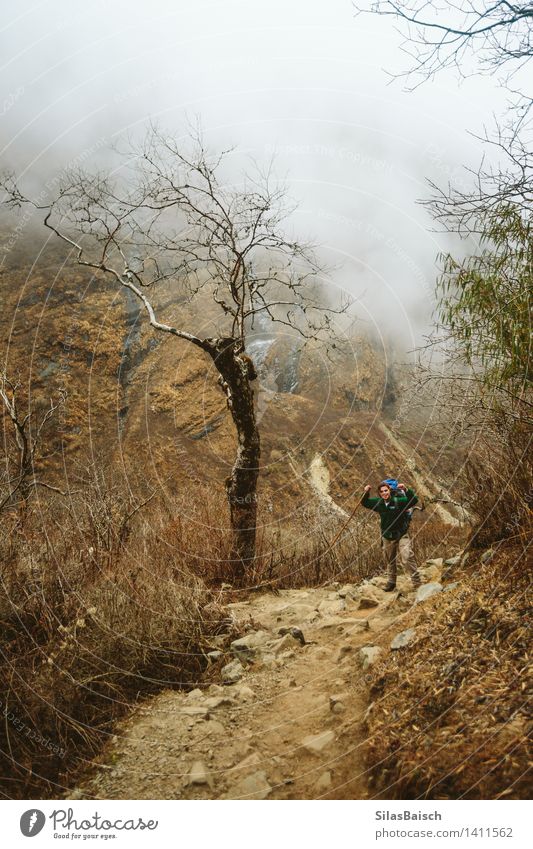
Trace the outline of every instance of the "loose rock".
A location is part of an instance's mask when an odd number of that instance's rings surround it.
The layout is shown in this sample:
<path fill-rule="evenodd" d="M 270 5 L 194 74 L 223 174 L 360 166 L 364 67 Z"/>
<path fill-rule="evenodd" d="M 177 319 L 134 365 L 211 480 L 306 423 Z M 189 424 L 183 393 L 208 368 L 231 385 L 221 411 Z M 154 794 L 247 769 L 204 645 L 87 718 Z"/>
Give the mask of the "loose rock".
<path fill-rule="evenodd" d="M 396 635 L 392 641 L 390 646 L 391 650 L 397 650 L 401 648 L 405 647 L 409 645 L 414 641 L 416 634 L 415 629 L 411 628 L 403 631 Z"/>
<path fill-rule="evenodd" d="M 382 649 L 378 646 L 369 645 L 362 647 L 359 651 L 359 658 L 361 662 L 363 670 L 367 668 L 375 663 L 382 651 Z"/>
<path fill-rule="evenodd" d="M 287 633 L 280 639 L 272 643 L 272 648 L 277 658 L 284 652 L 289 651 L 301 646 L 300 641 L 294 637 L 291 633 Z"/>
<path fill-rule="evenodd" d="M 241 679 L 244 671 L 243 667 L 239 660 L 236 659 L 223 667 L 221 671 L 221 676 L 223 683 L 230 684 L 235 683 Z"/>
<path fill-rule="evenodd" d="M 416 595 L 416 602 L 419 603 L 424 601 L 428 599 L 437 594 L 442 592 L 443 588 L 442 584 L 436 582 L 432 582 L 423 585 L 418 588 Z"/>
<path fill-rule="evenodd" d="M 213 780 L 206 766 L 203 761 L 195 761 L 193 764 L 189 773 L 188 780 L 190 785 L 206 785 L 213 786 Z"/>
<path fill-rule="evenodd" d="M 207 653 L 207 656 L 211 663 L 213 663 L 220 659 L 223 655 L 223 652 L 219 650 L 214 650 Z"/>
<path fill-rule="evenodd" d="M 259 771 L 239 781 L 227 796 L 227 798 L 233 798 L 260 799 L 264 799 L 271 793 L 272 788 L 268 782 L 267 777 L 264 771 Z"/>
<path fill-rule="evenodd" d="M 318 779 L 315 785 L 315 790 L 317 794 L 326 793 L 331 789 L 332 785 L 332 777 L 330 771 L 324 771 Z"/>
<path fill-rule="evenodd" d="M 379 602 L 374 598 L 369 595 L 362 595 L 359 600 L 358 609 L 369 609 L 378 606 Z"/>
<path fill-rule="evenodd" d="M 312 754 L 319 754 L 326 748 L 332 744 L 335 740 L 335 733 L 331 730 L 322 732 L 317 735 L 307 736 L 302 742 L 302 747 Z"/>
<path fill-rule="evenodd" d="M 183 706 L 180 710 L 181 714 L 188 717 L 194 718 L 209 719 L 209 710 L 207 706 Z"/>
<path fill-rule="evenodd" d="M 357 588 L 352 584 L 346 584 L 337 591 L 338 596 L 343 599 L 347 598 L 352 600 L 356 597 L 357 593 Z"/>
<path fill-rule="evenodd" d="M 230 644 L 230 648 L 233 654 L 242 662 L 251 662 L 258 653 L 260 649 L 269 639 L 269 634 L 264 631 L 256 631 L 248 634 L 234 641 Z"/>

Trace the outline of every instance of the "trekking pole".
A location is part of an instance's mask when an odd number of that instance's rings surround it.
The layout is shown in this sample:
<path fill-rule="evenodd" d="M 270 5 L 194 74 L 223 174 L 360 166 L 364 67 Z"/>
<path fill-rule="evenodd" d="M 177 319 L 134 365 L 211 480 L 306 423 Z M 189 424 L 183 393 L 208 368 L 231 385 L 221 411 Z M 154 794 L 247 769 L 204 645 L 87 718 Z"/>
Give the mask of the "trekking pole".
<path fill-rule="evenodd" d="M 330 544 L 330 548 L 334 548 L 333 547 L 341 536 L 344 531 L 348 526 L 352 519 L 357 509 L 360 505 L 364 496 L 362 496 L 356 504 L 354 508 L 348 518 L 334 538 Z"/>

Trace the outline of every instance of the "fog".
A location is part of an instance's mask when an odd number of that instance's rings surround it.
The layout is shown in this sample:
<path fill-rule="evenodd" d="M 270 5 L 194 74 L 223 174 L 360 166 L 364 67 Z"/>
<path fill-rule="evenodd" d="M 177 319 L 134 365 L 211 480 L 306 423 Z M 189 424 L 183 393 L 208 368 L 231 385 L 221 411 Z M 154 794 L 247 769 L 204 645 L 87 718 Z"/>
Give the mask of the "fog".
<path fill-rule="evenodd" d="M 364 324 L 398 337 L 406 349 L 418 342 L 431 321 L 437 253 L 449 244 L 446 236 L 435 232 L 427 212 L 416 201 L 428 195 L 427 177 L 442 185 L 467 178 L 462 168 L 477 165 L 484 150 L 476 136 L 504 106 L 505 96 L 493 78 L 474 76 L 461 82 L 448 72 L 412 91 L 385 72 L 404 69 L 409 60 L 400 50 L 401 40 L 390 19 L 355 15 L 350 0 L 271 2 L 232 0 L 188 3 L 165 0 L 85 3 L 61 0 L 36 3 L 4 1 L 0 48 L 2 70 L 0 100 L 2 165 L 16 170 L 33 190 L 66 164 L 83 161 L 87 167 L 105 165 L 106 150 L 122 133 L 141 134 L 150 120 L 178 136 L 184 135 L 188 118 L 200 117 L 208 143 L 214 148 L 237 144 L 245 166 L 248 156 L 261 163 L 276 155 L 276 173 L 288 182 L 291 196 L 301 203 L 293 223 L 299 233 L 320 243 L 323 259 L 337 267 L 329 285 L 347 290 L 358 299 L 356 312 Z"/>

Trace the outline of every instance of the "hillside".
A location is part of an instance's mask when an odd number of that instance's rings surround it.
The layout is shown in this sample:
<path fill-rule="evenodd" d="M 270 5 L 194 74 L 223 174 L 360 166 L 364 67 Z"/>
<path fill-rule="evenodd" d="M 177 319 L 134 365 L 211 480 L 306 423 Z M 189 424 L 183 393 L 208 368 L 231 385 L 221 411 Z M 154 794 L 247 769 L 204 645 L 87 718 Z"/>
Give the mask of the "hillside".
<path fill-rule="evenodd" d="M 224 494 L 223 482 L 230 469 L 236 445 L 232 423 L 211 362 L 200 352 L 183 341 L 154 335 L 133 299 L 71 263 L 60 246 L 51 242 L 38 251 L 34 241 L 31 254 L 28 245 L 16 244 L 0 274 L 3 308 L 0 323 L 8 375 L 21 381 L 25 397 L 43 408 L 62 391 L 65 396 L 60 422 L 48 429 L 45 466 L 52 480 L 69 490 L 71 476 L 94 463 L 119 469 L 125 481 L 140 468 L 147 488 L 161 488 L 170 495 L 204 486 Z M 250 349 L 261 374 L 256 384 L 256 406 L 262 441 L 262 469 L 260 479 L 260 502 L 273 520 L 298 524 L 306 507 L 315 495 L 310 476 L 311 466 L 318 454 L 328 469 L 332 494 L 348 508 L 355 491 L 392 471 L 425 487 L 425 498 L 440 495 L 443 484 L 453 486 L 454 468 L 448 457 L 445 463 L 421 419 L 419 433 L 411 420 L 409 445 L 398 442 L 395 421 L 401 393 L 390 353 L 362 333 L 329 352 L 313 344 L 303 347 L 274 329 L 269 334 L 262 329 L 251 340 Z M 169 288 L 161 290 L 156 301 L 161 318 L 190 328 L 195 326 L 194 310 L 201 316 L 208 333 L 213 306 L 200 299 L 194 307 L 179 300 Z M 433 453 L 439 462 L 427 462 Z"/>

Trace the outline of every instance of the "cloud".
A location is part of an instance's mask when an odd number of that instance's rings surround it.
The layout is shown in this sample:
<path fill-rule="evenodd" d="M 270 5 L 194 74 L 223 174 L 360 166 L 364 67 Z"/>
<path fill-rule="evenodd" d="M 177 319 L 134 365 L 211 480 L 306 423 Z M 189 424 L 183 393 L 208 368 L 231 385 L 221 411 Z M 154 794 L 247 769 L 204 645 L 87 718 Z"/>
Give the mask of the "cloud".
<path fill-rule="evenodd" d="M 466 130 L 480 131 L 487 116 L 504 99 L 491 78 L 472 78 L 459 85 L 451 73 L 409 94 L 382 69 L 404 67 L 398 36 L 388 19 L 354 16 L 350 0 L 253 3 L 237 0 L 177 4 L 171 0 L 95 2 L 84 6 L 63 0 L 34 3 L 26 1 L 7 4 L 0 44 L 3 62 L 0 102 L 4 131 L 2 161 L 39 186 L 53 170 L 81 157 L 96 166 L 105 163 L 105 149 L 122 133 L 139 133 L 151 118 L 178 134 L 184 132 L 186 116 L 199 115 L 212 146 L 237 144 L 243 153 L 261 162 L 276 153 L 276 167 L 301 205 L 294 222 L 298 230 L 324 244 L 326 259 L 343 265 L 330 282 L 361 298 L 359 311 L 362 319 L 401 336 L 408 342 L 416 339 L 431 317 L 436 254 L 447 243 L 432 231 L 426 211 L 415 202 L 426 194 L 425 177 L 443 184 L 460 176 L 462 164 L 476 165 L 482 147 Z"/>

